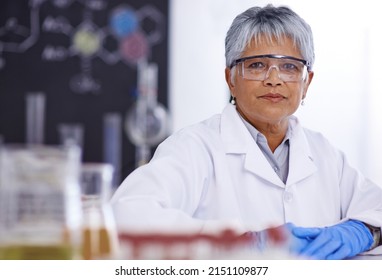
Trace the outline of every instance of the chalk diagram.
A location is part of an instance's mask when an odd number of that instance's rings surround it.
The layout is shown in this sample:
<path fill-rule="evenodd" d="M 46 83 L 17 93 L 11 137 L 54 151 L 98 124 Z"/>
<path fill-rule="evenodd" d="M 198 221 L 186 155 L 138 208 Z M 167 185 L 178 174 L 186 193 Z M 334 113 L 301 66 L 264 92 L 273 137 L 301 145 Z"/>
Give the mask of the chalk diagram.
<path fill-rule="evenodd" d="M 38 41 L 42 32 L 61 34 L 70 37 L 71 43 L 69 47 L 46 44 L 40 56 L 43 61 L 63 61 L 77 55 L 80 59 L 80 72 L 71 77 L 69 84 L 72 91 L 79 94 L 92 93 L 100 93 L 101 83 L 92 76 L 92 59 L 98 58 L 108 65 L 112 65 L 122 61 L 128 67 L 135 67 L 140 60 L 149 60 L 152 47 L 160 43 L 162 39 L 164 30 L 164 15 L 152 5 L 147 5 L 135 10 L 125 3 L 110 7 L 108 1 L 104 0 L 30 0 L 28 4 L 30 9 L 30 21 L 29 26 L 21 25 L 15 17 L 10 17 L 6 20 L 5 25 L 0 27 L 0 71 L 6 68 L 6 61 L 2 54 L 7 52 L 24 53 Z M 76 2 L 83 6 L 83 17 L 79 25 L 75 26 L 64 16 L 48 15 L 40 22 L 40 8 L 48 3 L 54 6 L 57 10 L 68 8 Z M 102 27 L 98 26 L 93 19 L 95 13 L 108 11 L 108 24 Z M 16 35 L 21 39 L 16 42 L 5 41 L 1 40 L 6 34 Z M 151 27 L 145 30 L 143 24 Z M 112 40 L 113 44 L 106 44 Z"/>

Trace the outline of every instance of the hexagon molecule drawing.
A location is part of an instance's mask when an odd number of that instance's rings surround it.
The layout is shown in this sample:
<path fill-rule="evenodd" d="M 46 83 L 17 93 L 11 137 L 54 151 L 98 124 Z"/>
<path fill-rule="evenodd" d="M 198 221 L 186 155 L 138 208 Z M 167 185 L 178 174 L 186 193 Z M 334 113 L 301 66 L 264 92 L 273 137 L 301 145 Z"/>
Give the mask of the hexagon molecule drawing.
<path fill-rule="evenodd" d="M 101 92 L 101 83 L 92 76 L 92 60 L 97 57 L 110 66 L 122 61 L 128 67 L 135 68 L 139 60 L 149 60 L 152 47 L 161 42 L 164 30 L 164 15 L 153 6 L 148 4 L 138 9 L 134 9 L 126 4 L 120 4 L 114 7 L 109 7 L 109 2 L 105 0 L 30 0 L 30 26 L 20 26 L 15 18 L 9 18 L 4 26 L 0 26 L 0 36 L 7 32 L 16 33 L 20 36 L 24 36 L 25 40 L 21 42 L 2 42 L 0 37 L 0 71 L 6 67 L 6 62 L 1 54 L 5 52 L 14 52 L 23 53 L 37 41 L 42 32 L 61 34 L 69 37 L 71 42 L 70 46 L 65 46 L 46 44 L 41 55 L 42 61 L 63 61 L 74 56 L 78 56 L 80 61 L 80 72 L 72 77 L 69 82 L 71 91 L 81 94 Z M 73 26 L 65 16 L 56 15 L 48 15 L 41 21 L 41 31 L 39 24 L 40 8 L 46 3 L 53 5 L 59 13 L 60 9 L 64 10 L 75 4 L 81 4 L 84 10 L 82 20 L 77 26 Z M 95 12 L 108 12 L 108 24 L 103 27 L 98 26 L 93 20 Z M 148 31 L 143 28 L 143 24 L 149 25 Z M 113 41 L 112 48 L 105 43 Z"/>

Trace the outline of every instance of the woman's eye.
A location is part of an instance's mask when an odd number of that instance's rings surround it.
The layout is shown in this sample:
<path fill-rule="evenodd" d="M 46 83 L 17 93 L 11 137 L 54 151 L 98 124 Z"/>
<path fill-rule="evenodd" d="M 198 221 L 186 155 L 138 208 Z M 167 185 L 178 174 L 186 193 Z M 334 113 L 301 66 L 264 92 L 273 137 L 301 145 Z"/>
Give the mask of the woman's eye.
<path fill-rule="evenodd" d="M 289 63 L 285 63 L 287 64 L 283 64 L 282 68 L 285 70 L 291 71 L 296 70 L 298 70 L 298 68 L 295 64 Z"/>
<path fill-rule="evenodd" d="M 247 68 L 256 69 L 261 69 L 265 68 L 265 67 L 264 63 L 260 62 L 253 62 L 249 64 Z"/>

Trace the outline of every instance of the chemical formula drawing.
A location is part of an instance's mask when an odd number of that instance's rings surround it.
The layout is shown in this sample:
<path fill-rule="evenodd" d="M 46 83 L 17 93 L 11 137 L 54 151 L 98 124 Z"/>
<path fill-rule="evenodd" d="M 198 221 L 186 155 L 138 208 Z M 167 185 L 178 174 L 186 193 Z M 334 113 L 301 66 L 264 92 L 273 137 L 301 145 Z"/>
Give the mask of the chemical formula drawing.
<path fill-rule="evenodd" d="M 28 4 L 30 21 L 28 25 L 24 25 L 15 17 L 11 15 L 7 18 L 4 25 L 0 27 L 0 71 L 7 67 L 7 62 L 3 54 L 7 52 L 24 53 L 38 41 L 42 33 L 48 33 L 66 36 L 70 39 L 70 45 L 61 45 L 55 42 L 47 43 L 41 54 L 41 60 L 46 61 L 64 61 L 74 56 L 79 56 L 79 73 L 75 74 L 69 81 L 71 90 L 77 93 L 100 93 L 102 84 L 92 76 L 92 60 L 98 58 L 108 65 L 113 65 L 120 62 L 124 63 L 129 67 L 135 67 L 139 60 L 150 58 L 152 47 L 161 42 L 164 30 L 164 15 L 152 5 L 148 4 L 136 9 L 128 5 L 126 1 L 112 7 L 107 0 L 30 0 Z M 79 6 L 82 11 L 82 15 L 78 24 L 72 23 L 65 15 L 65 11 L 75 5 Z M 107 21 L 105 26 L 100 26 L 94 19 L 97 13 L 106 14 Z M 48 14 L 41 18 L 41 11 L 46 5 L 55 10 L 55 14 Z M 17 37 L 16 41 L 11 40 Z"/>

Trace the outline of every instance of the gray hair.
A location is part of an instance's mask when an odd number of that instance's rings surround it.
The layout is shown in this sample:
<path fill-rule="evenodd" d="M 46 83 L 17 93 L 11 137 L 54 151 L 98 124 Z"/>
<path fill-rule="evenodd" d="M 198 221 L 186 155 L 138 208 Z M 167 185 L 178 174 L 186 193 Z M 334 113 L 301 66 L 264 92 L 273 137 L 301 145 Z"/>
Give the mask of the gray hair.
<path fill-rule="evenodd" d="M 275 39 L 281 43 L 284 37 L 288 37 L 292 39 L 295 46 L 299 49 L 304 60 L 308 61 L 308 70 L 312 69 L 315 57 L 312 31 L 309 25 L 297 14 L 289 8 L 285 6 L 275 7 L 270 4 L 264 7 L 253 7 L 240 14 L 234 19 L 232 24 L 227 33 L 225 41 L 225 48 L 226 66 L 230 67 L 236 59 L 240 58 L 242 53 L 252 40 L 256 42 L 260 42 L 261 36 L 265 35 L 266 40 L 270 42 Z"/>

